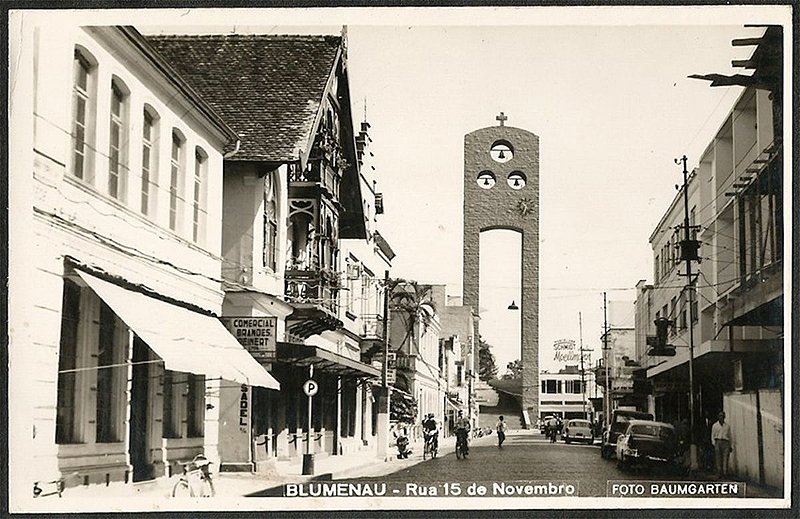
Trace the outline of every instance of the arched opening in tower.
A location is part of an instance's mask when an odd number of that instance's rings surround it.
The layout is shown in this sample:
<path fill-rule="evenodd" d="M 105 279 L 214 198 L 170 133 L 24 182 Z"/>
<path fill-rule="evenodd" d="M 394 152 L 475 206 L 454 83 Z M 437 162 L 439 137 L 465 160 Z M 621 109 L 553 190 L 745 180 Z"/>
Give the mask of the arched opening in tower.
<path fill-rule="evenodd" d="M 521 253 L 522 249 L 522 233 L 507 229 L 491 229 L 480 233 L 479 293 L 479 330 L 481 336 L 492 348 L 498 370 L 498 378 L 502 378 L 507 371 L 507 365 L 521 359 L 522 273 Z"/>

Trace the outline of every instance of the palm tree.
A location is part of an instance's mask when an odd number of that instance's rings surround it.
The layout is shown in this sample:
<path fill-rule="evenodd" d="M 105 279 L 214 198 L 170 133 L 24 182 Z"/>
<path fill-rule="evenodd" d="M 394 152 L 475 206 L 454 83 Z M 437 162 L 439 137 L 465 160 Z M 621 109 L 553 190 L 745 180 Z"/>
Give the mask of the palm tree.
<path fill-rule="evenodd" d="M 421 356 L 419 349 L 418 338 L 426 333 L 436 314 L 436 305 L 431 299 L 431 287 L 427 285 L 421 285 L 417 282 L 401 279 L 395 279 L 390 281 L 390 307 L 393 312 L 400 317 L 405 334 L 400 346 L 410 340 L 411 347 L 407 353 L 411 354 L 416 353 Z M 415 332 L 418 328 L 421 332 L 418 336 Z"/>

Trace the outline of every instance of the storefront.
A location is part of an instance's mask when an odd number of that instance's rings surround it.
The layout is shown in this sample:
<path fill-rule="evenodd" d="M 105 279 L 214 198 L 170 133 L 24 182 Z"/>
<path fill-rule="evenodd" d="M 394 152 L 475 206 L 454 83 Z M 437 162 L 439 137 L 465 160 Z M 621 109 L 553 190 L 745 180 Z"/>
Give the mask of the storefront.
<path fill-rule="evenodd" d="M 258 387 L 278 390 L 279 383 L 254 360 L 215 317 L 188 304 L 143 291 L 119 278 L 75 268 L 65 278 L 58 383 L 57 425 L 58 465 L 67 486 L 114 481 L 140 481 L 173 474 L 179 463 L 202 453 L 217 464 L 220 460 L 219 445 L 221 423 L 227 411 L 222 394 L 229 387 Z"/>
<path fill-rule="evenodd" d="M 379 379 L 381 374 L 379 369 L 317 346 L 278 341 L 276 360 L 271 372 L 281 384 L 281 392 L 259 391 L 254 393 L 254 434 L 265 439 L 265 448 L 270 455 L 281 459 L 296 458 L 306 453 L 308 438 L 308 397 L 303 390 L 303 384 L 311 378 L 316 382 L 318 389 L 311 402 L 311 452 L 335 455 L 369 446 L 374 435 L 373 418 L 373 398 L 369 381 Z"/>

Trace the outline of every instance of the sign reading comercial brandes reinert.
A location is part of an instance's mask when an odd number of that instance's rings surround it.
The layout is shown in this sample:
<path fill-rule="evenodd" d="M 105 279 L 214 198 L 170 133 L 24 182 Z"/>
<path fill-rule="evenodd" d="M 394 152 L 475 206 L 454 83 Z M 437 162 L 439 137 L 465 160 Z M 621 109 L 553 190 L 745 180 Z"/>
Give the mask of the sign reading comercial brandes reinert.
<path fill-rule="evenodd" d="M 224 317 L 219 319 L 244 348 L 258 361 L 262 363 L 275 362 L 277 342 L 277 317 Z"/>

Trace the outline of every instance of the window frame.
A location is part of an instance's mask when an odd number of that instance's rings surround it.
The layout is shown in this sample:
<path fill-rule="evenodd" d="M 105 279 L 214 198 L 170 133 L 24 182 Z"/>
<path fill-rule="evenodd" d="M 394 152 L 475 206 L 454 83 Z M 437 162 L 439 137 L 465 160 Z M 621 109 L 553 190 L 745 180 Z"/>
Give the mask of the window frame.
<path fill-rule="evenodd" d="M 183 192 L 182 188 L 184 183 L 185 167 L 183 157 L 186 145 L 186 140 L 182 134 L 174 127 L 171 134 L 170 170 L 169 191 L 169 204 L 168 227 L 173 232 L 180 233 L 182 224 Z"/>
<path fill-rule="evenodd" d="M 124 436 L 122 421 L 125 409 L 125 399 L 124 388 L 121 388 L 121 380 L 127 379 L 126 360 L 126 346 L 127 328 L 106 303 L 100 300 L 100 308 L 97 335 L 97 368 L 95 384 L 96 391 L 95 420 L 95 443 L 116 443 L 122 441 Z"/>
<path fill-rule="evenodd" d="M 205 376 L 201 375 L 187 374 L 187 404 L 186 408 L 187 412 L 186 418 L 187 426 L 186 438 L 199 438 L 204 437 L 205 408 Z"/>
<path fill-rule="evenodd" d="M 154 217 L 156 213 L 158 190 L 158 177 L 159 127 L 159 115 L 150 105 L 144 105 L 142 109 L 142 136 L 141 145 L 142 154 L 141 173 L 141 187 L 139 195 L 139 210 L 145 216 Z M 149 138 L 146 134 L 149 127 Z"/>
<path fill-rule="evenodd" d="M 85 49 L 75 45 L 72 64 L 71 112 L 70 119 L 70 154 L 68 170 L 73 177 L 90 184 L 94 182 L 93 167 L 93 157 L 90 153 L 93 149 L 95 134 L 95 116 L 96 92 L 97 63 L 93 56 Z M 85 85 L 80 86 L 78 76 L 79 71 L 85 71 Z M 79 102 L 83 102 L 82 119 L 79 123 Z M 80 128 L 81 139 L 77 137 Z M 80 159 L 80 166 L 78 166 L 78 155 Z"/>
<path fill-rule="evenodd" d="M 129 147 L 127 143 L 129 139 L 128 122 L 128 112 L 129 92 L 122 81 L 115 76 L 111 79 L 109 106 L 109 136 L 107 193 L 113 198 L 123 203 L 127 202 L 128 170 L 128 155 L 127 151 Z"/>
<path fill-rule="evenodd" d="M 205 244 L 207 206 L 206 199 L 207 186 L 208 154 L 199 146 L 195 147 L 194 160 L 194 173 L 192 179 L 193 190 L 192 199 L 192 241 L 197 244 Z"/>
<path fill-rule="evenodd" d="M 81 286 L 66 277 L 63 281 L 61 318 L 61 332 L 59 346 L 57 385 L 55 440 L 57 444 L 75 444 L 84 442 L 82 419 L 80 391 L 81 383 L 84 373 L 77 369 L 83 364 L 81 355 L 82 329 L 81 323 L 84 316 L 85 310 L 82 306 L 83 296 Z"/>

